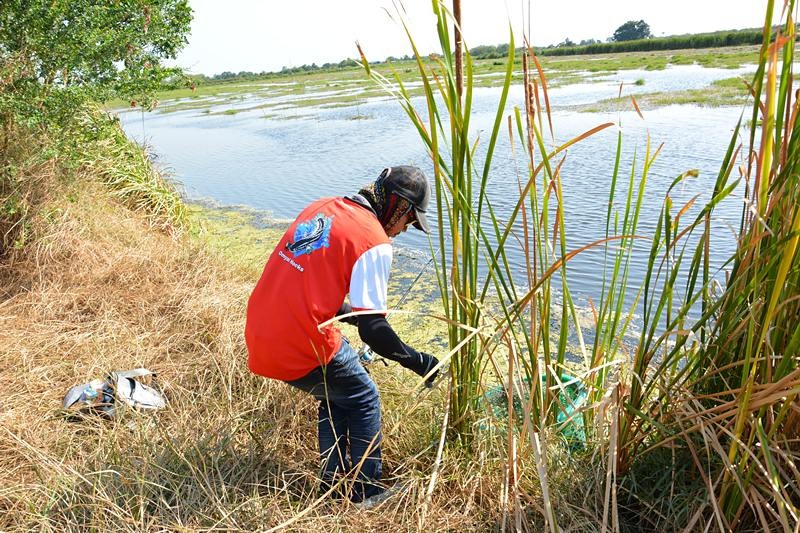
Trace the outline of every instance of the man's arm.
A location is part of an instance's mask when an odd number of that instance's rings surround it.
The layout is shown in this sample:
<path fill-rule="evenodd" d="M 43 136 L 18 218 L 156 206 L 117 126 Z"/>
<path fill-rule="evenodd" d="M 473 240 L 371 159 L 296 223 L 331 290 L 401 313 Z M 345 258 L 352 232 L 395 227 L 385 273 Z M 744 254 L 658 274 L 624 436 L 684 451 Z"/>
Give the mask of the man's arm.
<path fill-rule="evenodd" d="M 397 362 L 421 376 L 425 375 L 438 364 L 438 360 L 432 356 L 415 350 L 402 342 L 386 320 L 384 313 L 387 308 L 387 293 L 389 274 L 392 258 L 392 249 L 390 244 L 381 244 L 365 252 L 354 265 L 351 277 L 349 296 L 351 304 L 358 310 L 375 310 L 374 314 L 359 315 L 350 319 L 356 319 L 361 339 L 380 355 Z M 348 305 L 344 302 L 337 315 L 346 314 Z M 426 381 L 432 383 L 435 374 Z M 349 319 L 342 319 L 351 323 Z"/>
<path fill-rule="evenodd" d="M 385 358 L 396 361 L 402 366 L 413 371 L 423 377 L 440 362 L 435 357 L 423 352 L 419 352 L 402 342 L 386 320 L 384 316 L 380 314 L 358 315 L 358 324 L 359 336 L 374 351 Z M 428 378 L 431 382 L 436 374 Z"/>

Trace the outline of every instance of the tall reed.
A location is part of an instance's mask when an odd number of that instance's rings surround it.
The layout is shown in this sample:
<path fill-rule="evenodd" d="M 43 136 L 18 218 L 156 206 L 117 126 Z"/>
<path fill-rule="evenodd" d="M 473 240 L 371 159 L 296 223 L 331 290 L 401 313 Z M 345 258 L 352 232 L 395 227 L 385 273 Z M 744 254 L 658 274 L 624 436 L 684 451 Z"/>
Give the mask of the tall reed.
<path fill-rule="evenodd" d="M 753 110 L 747 164 L 747 190 L 737 250 L 725 294 L 721 299 L 710 342 L 702 353 L 716 371 L 701 378 L 702 391 L 721 404 L 714 409 L 730 418 L 732 425 L 725 428 L 728 433 L 727 460 L 731 466 L 726 469 L 717 493 L 724 517 L 735 527 L 746 505 L 753 508 L 761 497 L 773 502 L 782 524 L 797 523 L 800 475 L 795 468 L 800 415 L 796 397 L 800 390 L 800 370 L 797 357 L 800 346 L 800 259 L 797 252 L 800 233 L 800 133 L 795 132 L 798 116 L 798 96 L 793 90 L 793 61 L 795 41 L 794 0 L 787 0 L 783 5 L 785 25 L 770 44 L 774 0 L 769 0 L 767 7 L 760 66 L 751 86 L 756 102 Z"/>
<path fill-rule="evenodd" d="M 667 191 L 651 245 L 647 276 L 639 292 L 643 301 L 642 329 L 628 365 L 622 363 L 614 381 L 605 374 L 620 347 L 619 313 L 610 311 L 624 292 L 624 284 L 614 283 L 629 257 L 622 249 L 614 257 L 612 274 L 598 314 L 593 369 L 596 406 L 589 410 L 594 417 L 601 417 L 600 391 L 613 398 L 616 406 L 609 428 L 609 494 L 615 491 L 617 480 L 653 452 L 666 448 L 683 449 L 693 458 L 695 470 L 706 486 L 709 500 L 696 511 L 692 521 L 714 523 L 721 531 L 758 524 L 766 529 L 777 524 L 789 531 L 798 524 L 798 473 L 795 467 L 799 423 L 796 397 L 800 389 L 797 349 L 800 344 L 800 291 L 797 249 L 800 221 L 798 210 L 798 141 L 794 133 L 798 103 L 792 92 L 792 61 L 794 45 L 794 0 L 784 3 L 784 31 L 772 36 L 773 0 L 767 3 L 761 60 L 751 86 L 754 102 L 747 149 L 736 177 L 740 125 L 736 127 L 709 199 L 696 216 L 688 218 L 696 198 L 683 205 L 673 205 L 672 191 L 694 172 L 680 174 Z M 722 267 L 730 269 L 720 290 L 713 289 L 722 272 L 713 272 L 709 253 L 712 247 L 711 219 L 719 203 L 736 192 L 744 180 L 745 202 L 736 253 Z"/>
<path fill-rule="evenodd" d="M 518 164 L 519 195 L 510 214 L 501 221 L 488 197 L 497 140 L 503 125 L 515 59 L 513 33 L 495 116 L 481 163 L 476 161 L 480 140 L 470 132 L 473 60 L 466 52 L 464 96 L 459 99 L 447 9 L 440 0 L 433 3 L 442 55 L 428 61 L 420 56 L 407 25 L 403 24 L 415 55 L 424 90 L 425 109 L 417 110 L 397 72 L 392 81 L 371 70 L 362 52 L 366 72 L 398 98 L 432 156 L 437 204 L 438 247 L 437 272 L 444 312 L 450 322 L 451 373 L 450 431 L 463 442 L 469 442 L 480 413 L 480 399 L 487 380 L 503 382 L 507 394 L 509 426 L 516 419 L 514 398 L 523 398 L 521 429 L 508 431 L 507 500 L 519 489 L 521 441 L 534 456 L 547 528 L 557 530 L 548 477 L 548 455 L 557 441 L 555 433 L 576 408 L 583 417 L 590 444 L 607 457 L 601 527 L 621 528 L 618 493 L 629 472 L 663 450 L 686 451 L 707 498 L 693 509 L 688 524 L 727 530 L 758 521 L 763 527 L 778 524 L 789 531 L 798 521 L 800 474 L 797 469 L 800 378 L 797 355 L 800 344 L 800 273 L 798 266 L 800 141 L 794 135 L 798 104 L 793 90 L 794 0 L 785 0 L 783 35 L 772 36 L 773 0 L 767 3 L 760 63 L 751 86 L 754 102 L 747 148 L 739 147 L 741 123 L 736 127 L 707 200 L 675 204 L 675 192 L 685 180 L 697 178 L 697 170 L 679 169 L 665 196 L 653 235 L 640 235 L 639 222 L 650 170 L 660 151 L 648 138 L 643 154 L 628 168 L 621 168 L 622 134 L 617 137 L 603 239 L 573 249 L 567 247 L 561 172 L 566 148 L 612 125 L 604 123 L 562 144 L 556 143 L 545 76 L 530 46 L 523 49 L 525 103 L 507 117 L 508 134 L 524 156 Z M 593 309 L 595 336 L 587 347 L 566 280 L 571 258 L 592 248 L 604 249 L 604 282 Z M 711 264 L 712 220 L 719 204 L 740 191 L 743 184 L 746 198 L 736 253 L 721 267 L 730 269 L 720 286 L 724 271 Z M 576 373 L 590 395 L 586 407 L 571 405 L 564 393 L 570 332 L 576 336 L 584 368 Z M 632 283 L 629 269 L 639 241 L 650 247 L 643 283 Z M 506 249 L 517 241 L 526 259 L 524 280 L 511 270 Z M 561 291 L 561 306 L 553 304 L 554 282 Z M 631 324 L 636 310 L 642 310 L 636 333 Z M 635 343 L 622 340 L 635 332 Z"/>
<path fill-rule="evenodd" d="M 528 168 L 520 182 L 520 198 L 511 215 L 504 221 L 496 215 L 488 194 L 494 154 L 503 125 L 515 62 L 513 32 L 495 116 L 481 163 L 474 156 L 482 139 L 470 137 L 470 116 L 472 108 L 473 64 L 469 52 L 464 54 L 464 95 L 459 97 L 457 73 L 449 28 L 452 19 L 443 2 L 433 2 L 442 54 L 429 60 L 419 54 L 408 26 L 403 23 L 415 55 L 424 91 L 425 110 L 417 110 L 397 71 L 392 81 L 371 69 L 362 50 L 362 62 L 369 75 L 398 98 L 432 156 L 437 209 L 438 247 L 436 270 L 445 315 L 450 320 L 449 343 L 453 354 L 451 362 L 450 434 L 468 442 L 480 411 L 479 402 L 483 392 L 483 373 L 498 345 L 515 345 L 513 350 L 530 355 L 521 360 L 521 372 L 530 377 L 542 373 L 538 360 L 539 344 L 543 345 L 546 366 L 557 369 L 563 364 L 570 319 L 577 319 L 564 276 L 568 257 L 564 232 L 558 164 L 552 163 L 569 146 L 611 124 L 606 124 L 554 148 L 546 149 L 541 128 L 533 124 L 536 113 L 541 127 L 541 110 L 526 113 L 527 125 L 523 125 L 520 111 L 516 111 L 516 126 L 524 140 Z M 521 219 L 526 229 L 530 226 L 542 230 L 527 236 L 523 246 L 529 259 L 538 254 L 528 265 L 529 299 L 518 287 L 506 254 L 506 247 Z M 560 270 L 565 303 L 561 316 L 556 361 L 551 361 L 550 278 Z M 536 417 L 534 424 L 538 429 L 555 419 L 556 413 L 538 401 L 532 404 Z M 560 373 L 546 373 L 546 386 L 540 390 L 538 377 L 530 380 L 535 394 L 543 393 L 548 407 L 556 395 L 549 387 Z M 556 220 L 550 230 L 551 196 L 556 210 Z M 487 311 L 493 304 L 499 316 L 488 316 Z M 509 389 L 522 387 L 520 379 L 516 385 L 509 383 Z M 537 163 L 534 154 L 537 150 L 543 154 Z M 539 199 L 539 189 L 547 192 Z M 546 84 L 540 69 L 541 83 Z"/>

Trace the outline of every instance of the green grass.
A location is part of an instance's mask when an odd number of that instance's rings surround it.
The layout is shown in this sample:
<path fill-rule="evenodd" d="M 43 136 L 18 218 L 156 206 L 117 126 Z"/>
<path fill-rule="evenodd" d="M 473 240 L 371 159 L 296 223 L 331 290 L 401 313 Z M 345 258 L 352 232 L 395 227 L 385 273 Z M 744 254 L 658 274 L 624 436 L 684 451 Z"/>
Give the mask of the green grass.
<path fill-rule="evenodd" d="M 78 150 L 69 156 L 84 169 L 91 171 L 109 187 L 114 195 L 130 207 L 147 213 L 154 223 L 167 227 L 174 225 L 183 225 L 186 221 L 186 209 L 181 197 L 174 184 L 163 174 L 153 167 L 147 152 L 128 138 L 117 121 L 96 109 L 80 109 L 75 118 L 75 124 L 79 129 Z"/>
<path fill-rule="evenodd" d="M 594 72 L 604 72 L 635 69 L 660 70 L 671 64 L 682 65 L 695 63 L 710 67 L 736 68 L 744 64 L 758 62 L 758 47 L 730 47 L 731 48 L 674 51 L 630 52 L 625 53 L 576 56 L 543 57 L 539 58 L 544 68 L 551 71 L 570 70 L 588 70 Z"/>
<path fill-rule="evenodd" d="M 744 78 L 735 77 L 716 81 L 706 88 L 677 91 L 645 93 L 640 93 L 635 96 L 637 103 L 641 109 L 650 109 L 672 105 L 697 105 L 711 107 L 742 105 L 752 100 L 745 83 Z M 628 99 L 611 98 L 590 104 L 575 106 L 574 109 L 589 113 L 616 111 L 621 108 L 630 109 L 630 104 Z"/>

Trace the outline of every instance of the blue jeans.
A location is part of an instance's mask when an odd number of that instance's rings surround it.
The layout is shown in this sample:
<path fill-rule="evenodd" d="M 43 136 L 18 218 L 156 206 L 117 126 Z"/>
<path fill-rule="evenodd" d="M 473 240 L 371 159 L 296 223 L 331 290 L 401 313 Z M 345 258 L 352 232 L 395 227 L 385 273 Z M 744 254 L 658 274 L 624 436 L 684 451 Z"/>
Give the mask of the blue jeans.
<path fill-rule="evenodd" d="M 340 350 L 328 364 L 316 368 L 304 377 L 286 383 L 311 394 L 320 401 L 318 426 L 319 446 L 322 462 L 322 473 L 323 487 L 328 487 L 336 482 L 338 476 L 350 474 L 351 468 L 357 473 L 350 499 L 357 502 L 381 492 L 383 488 L 378 484 L 382 473 L 381 457 L 380 400 L 377 388 L 359 361 L 357 353 L 352 349 L 347 340 L 343 338 Z"/>

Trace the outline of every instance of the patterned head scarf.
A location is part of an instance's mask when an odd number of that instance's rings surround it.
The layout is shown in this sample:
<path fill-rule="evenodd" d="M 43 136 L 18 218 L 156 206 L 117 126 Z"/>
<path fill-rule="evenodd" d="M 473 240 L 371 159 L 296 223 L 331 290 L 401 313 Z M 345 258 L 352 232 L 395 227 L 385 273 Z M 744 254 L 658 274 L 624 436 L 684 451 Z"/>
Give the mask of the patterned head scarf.
<path fill-rule="evenodd" d="M 375 182 L 365 185 L 359 192 L 370 204 L 375 211 L 384 230 L 387 230 L 396 224 L 412 207 L 411 203 L 407 200 L 395 194 L 386 194 L 386 191 L 382 184 L 382 180 L 379 178 Z"/>

